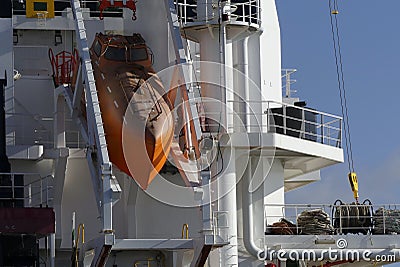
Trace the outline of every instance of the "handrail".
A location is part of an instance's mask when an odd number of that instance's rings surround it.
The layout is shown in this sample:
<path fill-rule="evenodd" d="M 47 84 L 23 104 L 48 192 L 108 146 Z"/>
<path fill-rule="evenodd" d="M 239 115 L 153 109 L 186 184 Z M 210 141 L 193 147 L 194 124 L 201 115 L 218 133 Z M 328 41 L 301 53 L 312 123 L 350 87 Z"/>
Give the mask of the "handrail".
<path fill-rule="evenodd" d="M 289 107 L 291 107 L 319 114 L 328 116 L 342 120 L 342 117 L 341 117 L 337 115 L 331 114 L 324 112 L 308 108 L 302 107 L 297 106 L 292 104 L 286 103 L 270 100 L 248 100 L 250 101 L 246 101 L 245 104 L 252 103 L 263 104 L 267 103 L 268 104 L 275 104 L 284 106 Z M 227 100 L 228 103 L 243 103 L 243 101 L 231 100 Z"/>
<path fill-rule="evenodd" d="M 85 242 L 85 235 L 84 237 L 85 228 L 83 223 L 82 223 L 78 225 L 77 236 L 75 242 L 76 246 L 78 247 L 79 238 L 81 237 L 81 243 L 84 244 Z"/>
<path fill-rule="evenodd" d="M 214 238 L 218 236 L 224 240 L 225 242 L 229 242 L 229 238 L 227 230 L 229 229 L 228 221 L 227 217 L 229 213 L 227 212 L 229 211 L 222 211 L 218 210 L 220 211 L 213 211 L 212 220 L 212 226 Z"/>
<path fill-rule="evenodd" d="M 186 224 L 183 224 L 182 229 L 182 239 L 189 239 L 189 228 L 188 224 L 184 223 Z"/>
<path fill-rule="evenodd" d="M 240 22 L 242 23 L 246 23 L 249 25 L 261 25 L 261 18 L 260 14 L 262 9 L 258 0 L 248 0 L 247 2 L 241 3 L 231 2 L 230 7 L 231 7 L 230 16 L 230 23 Z M 184 25 L 189 23 L 196 22 L 205 22 L 208 21 L 204 18 L 197 18 L 197 4 L 193 3 L 188 3 L 188 0 L 175 0 L 176 9 L 179 17 Z"/>
<path fill-rule="evenodd" d="M 39 175 L 40 177 L 40 174 L 38 173 L 20 172 L 14 172 L 10 173 L 4 172 L 0 172 L 0 175 Z M 46 175 L 48 176 L 42 177 L 45 178 L 49 176 L 51 175 Z"/>
<path fill-rule="evenodd" d="M 39 173 L 15 173 L 0 173 L 0 175 L 5 176 L 9 176 L 8 184 L 0 186 L 4 193 L 0 199 L 0 200 L 5 201 L 12 203 L 15 201 L 22 201 L 17 205 L 22 205 L 25 207 L 40 207 L 44 205 L 48 206 L 52 203 L 53 198 L 49 192 L 53 190 L 52 184 L 47 181 L 53 176 L 49 175 L 41 177 Z M 16 181 L 16 176 L 20 176 L 21 180 Z M 36 179 L 35 177 L 40 177 Z"/>
<path fill-rule="evenodd" d="M 238 132 L 255 133 L 260 132 L 281 134 L 322 144 L 341 148 L 342 144 L 342 118 L 339 116 L 304 107 L 300 107 L 295 105 L 274 101 L 266 100 L 254 100 L 246 101 L 228 100 L 227 103 L 238 103 L 250 107 L 241 112 L 231 111 L 227 115 L 234 118 L 228 119 L 229 123 L 226 127 L 230 133 Z M 238 127 L 238 121 L 234 119 L 237 116 L 247 118 L 247 121 L 243 123 L 242 127 Z"/>
<path fill-rule="evenodd" d="M 66 14 L 71 11 L 65 9 L 67 8 L 71 8 L 69 0 L 54 0 L 55 4 L 55 14 L 56 16 Z M 96 14 L 101 12 L 98 6 L 99 1 L 97 0 L 80 0 L 80 4 L 81 3 L 83 8 L 88 7 L 86 8 L 90 9 L 90 13 L 95 13 L 97 17 L 98 15 L 99 14 Z M 26 10 L 22 4 L 23 3 L 17 3 L 13 8 L 13 14 L 16 15 L 24 15 L 26 14 Z M 103 11 L 103 14 L 109 15 L 113 15 L 117 14 L 122 16 L 123 13 L 122 10 L 105 10 L 107 11 Z M 60 5 L 56 4 L 61 4 L 61 7 Z"/>
<path fill-rule="evenodd" d="M 152 262 L 158 263 L 160 262 L 156 259 L 154 259 L 150 257 L 151 258 L 149 258 L 145 260 L 138 260 L 134 262 L 134 267 L 138 267 L 143 265 L 141 264 L 147 264 L 148 267 L 150 267 Z"/>
<path fill-rule="evenodd" d="M 78 266 L 79 266 L 79 252 L 78 247 L 79 249 L 79 243 L 78 243 L 81 236 L 81 240 L 82 246 L 85 242 L 84 235 L 84 229 L 85 231 L 84 224 L 83 225 L 82 223 L 78 225 L 77 235 L 75 241 L 74 255 L 75 257 L 75 265 Z"/>
<path fill-rule="evenodd" d="M 294 234 L 302 234 L 302 226 L 299 226 L 298 219 L 300 214 L 304 211 L 319 210 L 324 211 L 327 215 L 327 221 L 334 231 L 334 234 L 353 233 L 367 233 L 388 235 L 391 234 L 400 234 L 400 204 L 371 204 L 367 203 L 362 205 L 353 203 L 349 204 L 290 204 L 268 204 L 264 205 L 264 221 L 268 228 L 266 231 L 275 229 L 282 226 L 273 226 L 272 224 L 283 219 L 293 223 L 289 228 L 295 227 Z M 281 208 L 281 215 L 268 215 L 268 208 Z M 365 209 L 366 213 L 360 213 L 358 209 Z M 351 209 L 357 209 L 357 212 L 351 212 Z"/>
<path fill-rule="evenodd" d="M 52 148 L 54 143 L 53 132 L 54 117 L 47 117 L 40 114 L 14 113 L 9 113 L 5 113 L 9 117 L 10 121 L 7 125 L 8 132 L 7 139 L 7 145 L 44 145 Z M 80 148 L 86 147 L 86 142 L 80 135 L 80 131 L 68 127 L 65 132 L 66 136 L 67 147 Z M 70 119 L 66 119 L 66 124 L 73 121 Z"/>

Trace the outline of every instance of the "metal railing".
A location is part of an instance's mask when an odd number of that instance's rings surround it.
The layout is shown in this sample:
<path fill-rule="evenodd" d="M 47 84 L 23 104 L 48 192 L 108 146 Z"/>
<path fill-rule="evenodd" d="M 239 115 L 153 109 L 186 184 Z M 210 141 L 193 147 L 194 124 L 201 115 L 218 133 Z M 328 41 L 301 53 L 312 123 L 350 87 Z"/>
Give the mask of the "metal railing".
<path fill-rule="evenodd" d="M 227 101 L 235 105 L 248 106 L 243 109 L 250 112 L 232 112 L 227 116 L 234 116 L 230 121 L 228 118 L 228 132 L 261 132 L 276 133 L 311 141 L 335 147 L 341 148 L 342 144 L 342 118 L 334 115 L 311 109 L 273 101 Z M 243 124 L 238 126 L 238 123 Z"/>
<path fill-rule="evenodd" d="M 182 23 L 183 24 L 185 24 L 193 22 L 197 20 L 197 6 L 196 1 L 190 0 L 177 0 L 179 1 L 175 1 L 175 6 L 178 16 Z"/>
<path fill-rule="evenodd" d="M 241 22 L 249 24 L 255 24 L 259 26 L 261 25 L 261 9 L 260 5 L 259 0 L 251 0 L 246 2 L 240 3 L 239 1 L 237 2 L 232 0 L 231 3 L 231 13 L 230 17 L 231 21 Z"/>
<path fill-rule="evenodd" d="M 7 145 L 42 145 L 47 148 L 51 148 L 54 147 L 54 134 L 53 136 L 54 120 L 52 117 L 46 117 L 38 114 L 18 113 L 7 113 L 6 140 Z M 86 147 L 86 143 L 81 137 L 79 131 L 72 129 L 75 127 L 71 119 L 66 119 L 65 124 L 66 129 L 65 133 L 66 137 L 66 146 L 70 148 L 82 148 Z"/>
<path fill-rule="evenodd" d="M 218 239 L 215 237 L 221 237 L 224 242 L 228 242 L 230 237 L 229 236 L 228 211 L 213 211 L 213 230 L 214 240 Z"/>
<path fill-rule="evenodd" d="M 258 0 L 238 1 L 232 0 L 230 5 L 225 7 L 229 9 L 228 12 L 229 16 L 228 17 L 229 22 L 232 23 L 238 22 L 259 27 L 261 24 L 261 8 Z M 206 19 L 198 18 L 197 13 L 197 5 L 196 1 L 192 0 L 179 0 L 175 2 L 178 16 L 181 20 L 183 25 L 190 23 L 204 21 Z M 215 12 L 215 16 L 218 16 L 218 12 Z"/>
<path fill-rule="evenodd" d="M 292 97 L 292 93 L 296 93 L 297 92 L 296 90 L 292 90 L 291 86 L 298 81 L 296 79 L 292 79 L 292 75 L 298 70 L 294 69 L 283 69 L 281 70 L 282 86 L 282 95 L 287 98 L 288 98 Z"/>
<path fill-rule="evenodd" d="M 48 143 L 52 142 L 53 137 L 51 133 L 52 125 L 50 118 L 46 118 L 41 116 L 37 114 L 21 113 L 7 113 L 6 127 L 7 137 L 6 136 L 7 145 L 32 145 Z"/>
<path fill-rule="evenodd" d="M 315 234 L 325 235 L 332 230 L 330 234 L 373 234 L 382 235 L 400 234 L 400 204 L 385 204 L 381 205 L 363 204 L 345 204 L 287 204 L 283 205 L 273 204 L 267 204 L 264 208 L 264 219 L 267 235 L 276 234 L 290 235 Z M 319 214 L 312 216 L 307 216 L 311 214 Z"/>
<path fill-rule="evenodd" d="M 72 12 L 70 2 L 69 0 L 55 0 L 54 2 L 55 12 L 55 16 L 65 16 L 68 12 Z M 95 0 L 81 0 L 80 2 L 82 8 L 87 8 L 90 13 L 90 17 L 99 17 L 100 13 L 99 6 L 99 1 Z M 13 0 L 13 15 L 26 15 L 26 6 L 25 1 L 17 0 Z M 111 8 L 108 10 L 103 11 L 103 17 L 123 17 L 123 12 L 121 8 Z"/>
<path fill-rule="evenodd" d="M 0 206 L 11 207 L 36 207 L 51 206 L 53 203 L 53 176 L 48 176 L 42 177 L 37 173 L 0 173 Z"/>

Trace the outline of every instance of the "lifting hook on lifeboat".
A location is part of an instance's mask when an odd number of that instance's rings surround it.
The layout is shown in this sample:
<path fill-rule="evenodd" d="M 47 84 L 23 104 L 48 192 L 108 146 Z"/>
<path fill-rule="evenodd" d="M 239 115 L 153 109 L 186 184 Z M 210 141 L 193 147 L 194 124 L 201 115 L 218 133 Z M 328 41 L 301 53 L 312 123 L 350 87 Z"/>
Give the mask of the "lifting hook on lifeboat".
<path fill-rule="evenodd" d="M 100 20 L 104 20 L 103 11 L 106 9 L 110 7 L 119 7 L 128 8 L 132 10 L 133 11 L 132 20 L 136 20 L 137 19 L 136 12 L 136 4 L 135 0 L 101 0 L 99 8 L 100 12 L 100 17 L 99 15 Z"/>

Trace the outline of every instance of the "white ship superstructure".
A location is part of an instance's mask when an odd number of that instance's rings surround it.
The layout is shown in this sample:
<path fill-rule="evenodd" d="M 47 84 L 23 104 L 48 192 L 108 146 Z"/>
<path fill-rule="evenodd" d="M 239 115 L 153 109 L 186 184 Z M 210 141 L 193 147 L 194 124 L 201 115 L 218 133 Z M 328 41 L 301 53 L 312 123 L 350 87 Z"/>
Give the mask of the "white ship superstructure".
<path fill-rule="evenodd" d="M 287 96 L 282 98 L 282 75 L 279 20 L 274 0 L 167 0 L 81 1 L 21 0 L 0 11 L 0 77 L 6 71 L 5 106 L 7 154 L 12 171 L 1 170 L 11 184 L 1 184 L 10 195 L 0 196 L 0 216 L 11 214 L 0 227 L 2 240 L 29 234 L 38 245 L 36 254 L 20 259 L 28 266 L 187 266 L 254 266 L 302 264 L 330 266 L 337 265 L 369 265 L 366 259 L 333 261 L 323 250 L 336 247 L 344 238 L 348 248 L 361 253 L 367 248 L 374 255 L 396 254 L 394 261 L 400 260 L 400 241 L 388 229 L 383 211 L 383 231 L 372 235 L 373 225 L 364 225 L 365 234 L 348 235 L 340 213 L 329 214 L 333 206 L 285 205 L 285 192 L 320 180 L 320 169 L 343 161 L 341 117 L 306 107 L 305 103 L 290 97 L 290 70 L 283 71 L 286 82 Z M 107 74 L 93 74 L 100 62 L 91 60 L 90 50 L 97 32 L 109 36 L 141 34 L 149 49 L 148 54 L 158 78 L 148 81 L 153 87 L 162 86 L 167 93 L 175 128 L 167 163 L 145 190 L 110 160 L 105 118 L 99 98 L 99 80 Z M 296 218 L 303 210 L 322 209 L 328 212 L 334 229 L 329 234 L 305 234 Z M 18 213 L 9 210 L 20 208 L 23 216 L 46 209 L 46 229 L 37 233 L 42 224 L 28 229 L 29 217 L 17 227 L 10 224 Z M 317 259 L 301 257 L 288 262 L 268 252 L 272 250 L 315 251 Z M 131 102 L 123 118 L 123 134 L 129 136 L 131 108 L 146 107 L 147 102 L 135 103 Z M 286 232 L 270 232 L 282 218 L 291 219 L 295 226 L 285 225 Z M 126 158 L 137 151 L 147 158 L 147 153 L 124 142 L 122 149 Z M 19 266 L 12 254 L 2 254 L 0 265 Z M 49 58 L 49 48 L 60 57 L 52 64 Z M 134 53 L 128 47 L 123 55 L 123 61 Z M 136 93 L 146 86 L 144 82 L 134 87 Z M 100 4 L 110 5 L 112 9 L 102 10 Z M 122 107 L 116 98 L 113 102 L 116 109 Z M 373 214 L 368 213 L 364 219 L 373 220 Z M 119 89 L 106 87 L 110 91 Z"/>

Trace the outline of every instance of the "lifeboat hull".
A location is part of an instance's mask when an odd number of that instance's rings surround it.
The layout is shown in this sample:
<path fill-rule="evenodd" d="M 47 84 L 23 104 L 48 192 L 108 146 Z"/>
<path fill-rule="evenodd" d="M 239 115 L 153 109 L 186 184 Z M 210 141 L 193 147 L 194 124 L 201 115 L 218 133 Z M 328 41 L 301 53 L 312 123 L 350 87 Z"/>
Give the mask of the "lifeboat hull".
<path fill-rule="evenodd" d="M 168 100 L 163 97 L 164 93 L 161 83 L 151 68 L 145 68 L 139 65 L 120 62 L 113 62 L 99 63 L 102 59 L 98 57 L 91 51 L 95 79 L 104 126 L 110 161 L 122 171 L 133 178 L 144 191 L 153 180 L 166 162 L 174 132 L 174 125 Z M 146 82 L 150 77 L 152 82 Z M 152 85 L 157 83 L 157 89 Z"/>

